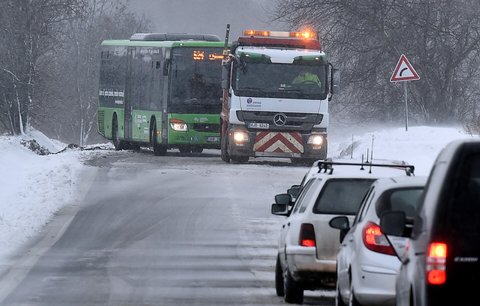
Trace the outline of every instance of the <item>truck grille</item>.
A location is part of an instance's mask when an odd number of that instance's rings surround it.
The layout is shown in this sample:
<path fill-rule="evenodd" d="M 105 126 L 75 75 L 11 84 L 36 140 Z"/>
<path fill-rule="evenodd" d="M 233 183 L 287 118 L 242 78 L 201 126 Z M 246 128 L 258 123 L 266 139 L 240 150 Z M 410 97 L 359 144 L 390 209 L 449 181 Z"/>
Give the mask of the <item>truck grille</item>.
<path fill-rule="evenodd" d="M 248 111 L 237 111 L 237 115 L 238 119 L 244 122 L 248 125 L 248 123 L 252 122 L 259 123 L 268 123 L 271 130 L 277 130 L 281 131 L 290 130 L 308 132 L 312 130 L 313 126 L 322 122 L 323 118 L 322 114 L 299 113 L 279 112 L 270 112 Z M 278 126 L 274 124 L 274 116 L 280 113 L 284 114 L 286 118 L 286 123 L 282 126 Z"/>

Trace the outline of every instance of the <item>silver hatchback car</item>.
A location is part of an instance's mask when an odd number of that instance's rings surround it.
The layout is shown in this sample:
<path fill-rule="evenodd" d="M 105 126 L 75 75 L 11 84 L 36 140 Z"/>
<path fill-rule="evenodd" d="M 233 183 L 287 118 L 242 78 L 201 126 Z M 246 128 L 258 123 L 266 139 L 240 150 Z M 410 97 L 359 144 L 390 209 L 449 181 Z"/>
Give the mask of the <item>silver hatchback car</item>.
<path fill-rule="evenodd" d="M 358 164 L 335 162 L 319 162 L 318 166 L 322 171 L 313 175 L 303 187 L 292 209 L 291 205 L 292 197 L 288 194 L 280 194 L 275 197 L 276 204 L 272 204 L 272 213 L 287 217 L 282 226 L 278 246 L 278 252 L 276 265 L 275 282 L 277 295 L 284 296 L 285 301 L 289 303 L 303 303 L 304 290 L 313 290 L 325 288 L 334 288 L 336 283 L 336 256 L 339 245 L 338 231 L 329 227 L 329 222 L 332 217 L 346 215 L 353 221 L 361 202 L 373 182 L 378 178 L 396 176 L 402 173 L 412 174 L 413 166 L 402 164 L 363 165 Z"/>
<path fill-rule="evenodd" d="M 383 213 L 390 211 L 402 211 L 409 219 L 414 217 L 428 177 L 394 177 L 377 180 L 370 188 L 351 227 L 347 216 L 340 216 L 333 218 L 330 222 L 330 226 L 341 230 L 340 234 L 341 244 L 337 256 L 337 288 L 336 305 L 344 306 L 349 305 L 355 306 L 364 305 L 395 305 L 395 280 L 400 267 L 400 262 L 396 256 L 394 246 L 405 244 L 407 239 L 399 237 L 389 241 L 380 228 L 380 219 Z"/>

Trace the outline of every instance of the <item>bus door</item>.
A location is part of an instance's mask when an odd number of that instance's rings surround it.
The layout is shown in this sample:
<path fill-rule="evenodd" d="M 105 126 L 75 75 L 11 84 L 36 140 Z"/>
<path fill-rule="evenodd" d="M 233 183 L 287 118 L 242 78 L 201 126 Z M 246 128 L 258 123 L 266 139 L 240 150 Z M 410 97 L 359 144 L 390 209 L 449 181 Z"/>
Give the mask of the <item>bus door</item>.
<path fill-rule="evenodd" d="M 134 70 L 132 66 L 134 61 L 132 60 L 135 55 L 135 47 L 128 47 L 127 52 L 127 73 L 125 91 L 124 114 L 124 139 L 132 139 L 132 117 L 133 105 L 132 101 L 134 97 L 133 88 L 133 84 L 132 84 L 135 79 Z"/>

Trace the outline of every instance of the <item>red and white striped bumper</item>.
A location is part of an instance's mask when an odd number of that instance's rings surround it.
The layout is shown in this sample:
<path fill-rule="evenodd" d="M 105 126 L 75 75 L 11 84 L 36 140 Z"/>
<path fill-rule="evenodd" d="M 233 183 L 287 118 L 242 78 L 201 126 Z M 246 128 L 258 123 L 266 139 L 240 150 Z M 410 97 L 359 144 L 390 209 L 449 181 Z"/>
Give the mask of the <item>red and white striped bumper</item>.
<path fill-rule="evenodd" d="M 255 142 L 253 148 L 253 152 L 276 153 L 304 153 L 304 148 L 302 136 L 299 132 L 272 132 L 262 131 L 256 133 Z"/>

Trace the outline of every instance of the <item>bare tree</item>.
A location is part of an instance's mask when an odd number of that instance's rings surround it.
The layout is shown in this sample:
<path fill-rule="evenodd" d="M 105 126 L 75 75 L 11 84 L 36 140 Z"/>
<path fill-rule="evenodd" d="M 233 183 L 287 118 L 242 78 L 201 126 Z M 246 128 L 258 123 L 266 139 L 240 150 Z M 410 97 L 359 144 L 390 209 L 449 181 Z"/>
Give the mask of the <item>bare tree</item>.
<path fill-rule="evenodd" d="M 37 75 L 37 63 L 39 58 L 50 50 L 55 40 L 55 34 L 53 30 L 58 23 L 76 16 L 81 13 L 84 4 L 83 0 L 9 0 L 1 2 L 0 7 L 2 35 L 0 37 L 2 44 L 2 60 L 0 68 L 3 93 L 2 122 L 7 122 L 10 126 L 11 131 L 15 134 L 22 134 L 28 123 L 30 109 L 34 102 L 35 88 Z"/>
<path fill-rule="evenodd" d="M 400 84 L 390 84 L 389 79 L 396 62 L 401 54 L 406 54 L 421 76 L 421 80 L 409 84 L 410 94 L 411 115 L 417 122 L 430 123 L 442 123 L 464 121 L 468 120 L 473 110 L 478 107 L 479 58 L 480 36 L 480 2 L 471 0 L 364 0 L 360 1 L 344 0 L 278 0 L 276 18 L 286 20 L 294 27 L 311 25 L 320 30 L 326 48 L 337 66 L 341 68 L 345 92 L 332 103 L 332 111 L 342 111 L 361 115 L 359 121 L 381 118 L 386 121 L 402 120 L 402 90 Z"/>
<path fill-rule="evenodd" d="M 82 14 L 74 18 L 62 20 L 55 25 L 55 38 L 55 43 L 50 45 L 50 49 L 37 59 L 37 73 L 35 99 L 30 112 L 32 123 L 48 135 L 55 138 L 74 143 L 85 144 L 96 129 L 96 106 L 98 98 L 98 83 L 100 44 L 102 40 L 113 38 L 125 39 L 137 31 L 146 31 L 149 26 L 149 22 L 143 18 L 139 18 L 127 10 L 129 2 L 114 0 L 91 0 L 83 6 Z"/>

